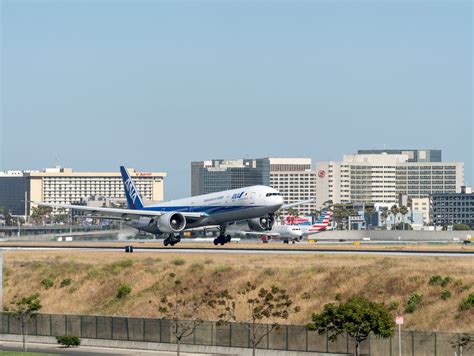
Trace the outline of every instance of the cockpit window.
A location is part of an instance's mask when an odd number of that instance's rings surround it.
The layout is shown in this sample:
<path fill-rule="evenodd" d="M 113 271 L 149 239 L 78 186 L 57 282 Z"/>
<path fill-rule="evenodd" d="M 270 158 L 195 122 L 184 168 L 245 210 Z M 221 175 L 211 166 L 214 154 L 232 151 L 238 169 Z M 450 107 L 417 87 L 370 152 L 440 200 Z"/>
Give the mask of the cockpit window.
<path fill-rule="evenodd" d="M 282 194 L 280 193 L 268 193 L 267 192 L 266 197 L 273 196 L 282 196 Z"/>

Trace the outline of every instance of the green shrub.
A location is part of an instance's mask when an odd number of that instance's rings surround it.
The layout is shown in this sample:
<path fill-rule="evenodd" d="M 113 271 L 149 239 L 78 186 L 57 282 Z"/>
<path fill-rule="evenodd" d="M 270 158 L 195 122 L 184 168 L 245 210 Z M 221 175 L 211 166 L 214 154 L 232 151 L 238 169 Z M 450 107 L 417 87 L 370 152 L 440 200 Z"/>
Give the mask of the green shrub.
<path fill-rule="evenodd" d="M 470 289 L 471 287 L 471 285 L 470 284 L 466 284 L 461 287 L 461 292 L 464 291 L 466 291 Z"/>
<path fill-rule="evenodd" d="M 429 284 L 432 285 L 437 285 L 441 284 L 442 280 L 443 280 L 441 276 L 439 275 L 432 275 L 429 280 Z"/>
<path fill-rule="evenodd" d="M 301 294 L 301 298 L 305 300 L 310 299 L 311 297 L 310 293 L 308 292 L 304 292 Z"/>
<path fill-rule="evenodd" d="M 446 287 L 449 283 L 451 280 L 452 279 L 448 276 L 447 276 L 442 280 L 441 285 L 442 287 Z"/>
<path fill-rule="evenodd" d="M 184 259 L 180 258 L 175 258 L 177 259 L 173 260 L 173 264 L 177 266 L 179 266 L 184 265 L 186 261 Z"/>
<path fill-rule="evenodd" d="M 450 291 L 446 289 L 444 289 L 441 293 L 441 299 L 445 300 L 449 299 L 452 295 Z"/>
<path fill-rule="evenodd" d="M 130 285 L 125 283 L 122 283 L 118 288 L 116 297 L 120 299 L 122 299 L 126 297 L 130 294 L 132 289 Z"/>
<path fill-rule="evenodd" d="M 453 230 L 458 231 L 470 230 L 470 227 L 466 224 L 454 224 L 453 226 Z"/>
<path fill-rule="evenodd" d="M 42 279 L 40 283 L 43 288 L 48 289 L 54 286 L 54 284 L 53 280 L 49 279 Z"/>
<path fill-rule="evenodd" d="M 72 280 L 69 278 L 65 278 L 67 279 L 63 279 L 60 284 L 61 289 L 62 288 L 68 286 L 72 283 Z"/>
<path fill-rule="evenodd" d="M 417 293 L 412 293 L 409 297 L 409 299 L 405 308 L 405 312 L 408 313 L 412 313 L 416 310 L 417 306 L 421 303 L 423 296 Z"/>
<path fill-rule="evenodd" d="M 405 307 L 405 313 L 411 314 L 412 313 L 416 310 L 416 305 L 414 304 L 407 304 Z"/>
<path fill-rule="evenodd" d="M 464 311 L 470 309 L 473 305 L 474 307 L 474 293 L 470 293 L 468 297 L 462 300 L 461 301 L 458 307 L 459 312 L 460 311 Z"/>
<path fill-rule="evenodd" d="M 76 336 L 68 335 L 64 335 L 62 336 L 56 336 L 57 343 L 62 345 L 66 347 L 77 346 L 81 345 L 80 344 L 80 338 Z"/>
<path fill-rule="evenodd" d="M 335 300 L 340 301 L 342 300 L 342 296 L 341 293 L 337 293 L 335 296 Z"/>

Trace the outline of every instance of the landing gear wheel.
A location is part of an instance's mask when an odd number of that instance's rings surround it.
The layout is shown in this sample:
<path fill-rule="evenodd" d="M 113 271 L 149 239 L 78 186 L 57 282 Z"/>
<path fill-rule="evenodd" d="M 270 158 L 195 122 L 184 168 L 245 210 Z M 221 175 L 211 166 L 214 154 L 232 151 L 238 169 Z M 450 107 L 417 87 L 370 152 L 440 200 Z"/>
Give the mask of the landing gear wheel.
<path fill-rule="evenodd" d="M 216 247 L 219 243 L 219 241 L 217 237 L 216 240 L 215 238 L 213 242 Z"/>
<path fill-rule="evenodd" d="M 227 235 L 225 241 L 227 243 L 231 241 L 231 236 L 229 235 Z"/>
<path fill-rule="evenodd" d="M 167 247 L 169 243 L 168 238 L 165 238 L 164 242 L 164 246 Z"/>

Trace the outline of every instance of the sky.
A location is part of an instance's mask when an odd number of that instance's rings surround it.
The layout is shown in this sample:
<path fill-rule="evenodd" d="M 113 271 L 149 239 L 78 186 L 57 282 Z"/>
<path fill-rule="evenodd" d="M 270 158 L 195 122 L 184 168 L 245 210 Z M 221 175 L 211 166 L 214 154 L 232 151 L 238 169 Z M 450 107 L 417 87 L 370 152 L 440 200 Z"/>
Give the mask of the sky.
<path fill-rule="evenodd" d="M 341 160 L 343 155 L 365 148 L 435 148 L 443 150 L 443 160 L 465 161 L 465 182 L 473 185 L 473 117 L 472 28 L 473 6 L 471 1 L 263 1 L 25 1 L 1 0 L 0 5 L 1 17 L 0 170 L 35 169 L 59 165 L 79 171 L 117 171 L 121 164 L 143 171 L 166 172 L 165 199 L 183 197 L 190 194 L 190 161 L 216 158 L 272 157 L 311 157 L 314 163 L 319 160 Z"/>

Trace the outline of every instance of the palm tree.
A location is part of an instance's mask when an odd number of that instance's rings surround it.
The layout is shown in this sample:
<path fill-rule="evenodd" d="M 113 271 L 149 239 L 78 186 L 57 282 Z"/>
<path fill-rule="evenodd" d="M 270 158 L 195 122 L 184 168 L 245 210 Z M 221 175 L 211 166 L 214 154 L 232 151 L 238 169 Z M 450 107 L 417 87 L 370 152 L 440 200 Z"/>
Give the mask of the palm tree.
<path fill-rule="evenodd" d="M 334 219 L 338 225 L 344 227 L 344 221 L 347 216 L 347 210 L 344 205 L 339 205 L 339 204 L 334 206 Z"/>
<path fill-rule="evenodd" d="M 381 216 L 380 214 L 382 223 L 386 228 L 386 222 L 389 215 L 388 209 L 389 208 L 385 207 L 382 209 Z"/>
<path fill-rule="evenodd" d="M 395 204 L 391 207 L 390 211 L 393 216 L 393 225 L 392 229 L 396 229 L 396 217 L 399 212 L 399 209 L 397 205 Z"/>
<path fill-rule="evenodd" d="M 372 207 L 365 207 L 365 211 L 368 216 L 369 224 L 366 225 L 366 230 L 368 230 L 369 225 L 373 224 L 372 223 L 372 218 L 375 211 L 376 210 Z"/>
<path fill-rule="evenodd" d="M 402 230 L 405 230 L 405 216 L 408 212 L 408 208 L 406 206 L 402 205 L 399 210 L 399 212 L 402 216 L 403 218 L 403 222 L 402 220 L 403 225 Z"/>

